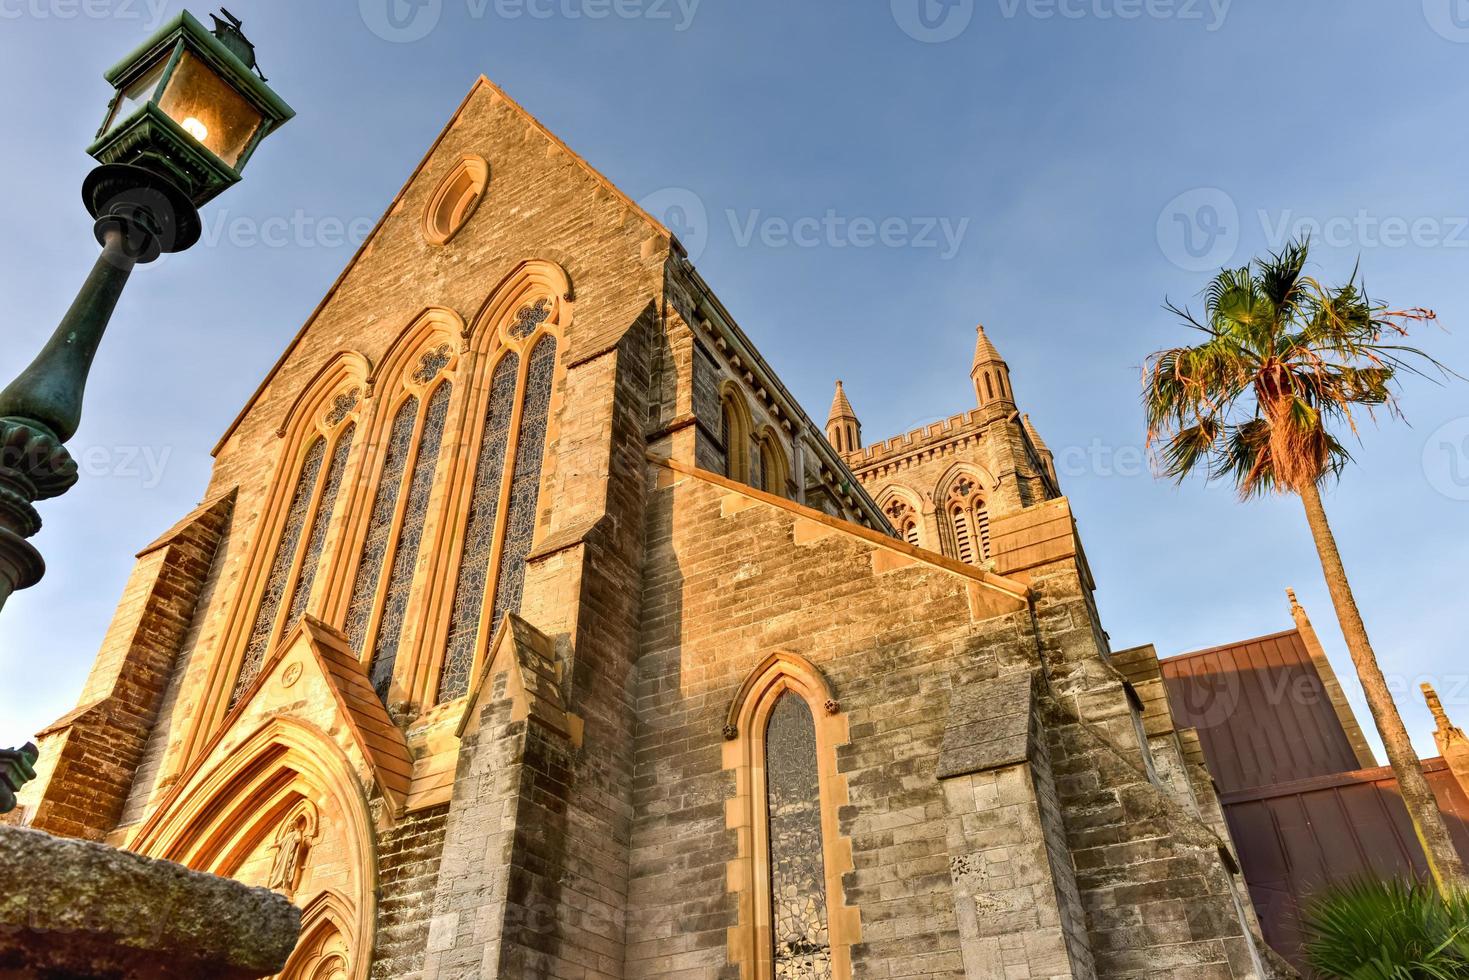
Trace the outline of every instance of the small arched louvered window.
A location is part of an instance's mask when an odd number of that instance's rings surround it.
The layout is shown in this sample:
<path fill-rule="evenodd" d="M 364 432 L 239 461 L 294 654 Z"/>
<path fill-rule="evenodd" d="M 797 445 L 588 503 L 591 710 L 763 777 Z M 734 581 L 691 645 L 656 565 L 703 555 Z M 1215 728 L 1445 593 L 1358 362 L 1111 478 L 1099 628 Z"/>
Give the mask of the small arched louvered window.
<path fill-rule="evenodd" d="M 945 511 L 949 519 L 949 529 L 954 550 L 954 557 L 963 562 L 974 564 L 982 564 L 991 558 L 991 550 L 989 516 L 984 498 L 976 481 L 967 474 L 957 479 L 947 498 Z"/>
<path fill-rule="evenodd" d="M 229 701 L 232 708 L 255 681 L 271 649 L 301 622 L 309 602 L 337 498 L 345 479 L 355 432 L 355 422 L 343 423 L 357 405 L 361 393 L 355 390 L 339 396 L 325 420 L 328 427 L 341 426 L 334 434 L 321 433 L 312 438 L 302 458 L 291 498 Z"/>
<path fill-rule="evenodd" d="M 890 523 L 904 541 L 915 547 L 922 547 L 919 514 L 911 504 L 900 496 L 895 496 L 884 509 Z"/>

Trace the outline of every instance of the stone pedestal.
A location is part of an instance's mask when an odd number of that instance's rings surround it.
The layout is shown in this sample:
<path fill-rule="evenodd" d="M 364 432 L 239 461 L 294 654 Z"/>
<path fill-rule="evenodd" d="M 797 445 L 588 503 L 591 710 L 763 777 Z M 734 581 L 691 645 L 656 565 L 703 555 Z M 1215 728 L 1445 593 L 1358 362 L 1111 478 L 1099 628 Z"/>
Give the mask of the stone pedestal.
<path fill-rule="evenodd" d="M 56 837 L 26 829 L 0 826 L 0 866 L 5 869 L 4 891 L 0 895 L 0 978 L 7 980 L 145 980 L 198 980 L 248 980 L 278 973 L 297 942 L 301 912 L 282 895 L 98 844 Z"/>

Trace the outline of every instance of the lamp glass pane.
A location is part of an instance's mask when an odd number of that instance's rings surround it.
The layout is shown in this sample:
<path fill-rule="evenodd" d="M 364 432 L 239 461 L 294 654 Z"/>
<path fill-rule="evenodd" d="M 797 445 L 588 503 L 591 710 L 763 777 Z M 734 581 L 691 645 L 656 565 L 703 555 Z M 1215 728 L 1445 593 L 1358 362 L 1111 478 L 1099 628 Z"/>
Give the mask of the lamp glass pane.
<path fill-rule="evenodd" d="M 250 103 L 210 66 L 191 52 L 186 51 L 170 79 L 158 106 L 203 145 L 230 166 L 234 166 L 249 146 L 254 135 L 261 125 L 264 117 Z"/>
<path fill-rule="evenodd" d="M 148 67 L 143 73 L 121 90 L 105 130 L 110 131 L 133 114 L 137 108 L 152 98 L 167 66 L 168 54 L 165 54 Z"/>

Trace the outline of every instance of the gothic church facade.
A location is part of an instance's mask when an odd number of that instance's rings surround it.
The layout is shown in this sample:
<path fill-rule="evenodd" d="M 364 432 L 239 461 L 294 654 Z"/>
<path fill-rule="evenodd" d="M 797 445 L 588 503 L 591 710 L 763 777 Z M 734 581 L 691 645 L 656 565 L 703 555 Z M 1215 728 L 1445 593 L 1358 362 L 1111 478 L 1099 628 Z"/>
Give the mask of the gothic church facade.
<path fill-rule="evenodd" d="M 1077 529 L 1045 446 L 1016 406 L 1009 369 L 981 329 L 973 369 L 977 408 L 913 433 L 868 445 L 841 389 L 825 428 L 808 417 L 666 230 L 487 80 L 480 79 L 355 257 L 218 444 L 205 502 L 142 552 L 76 709 L 41 733 L 42 762 L 21 803 L 35 828 L 98 840 L 285 892 L 304 909 L 303 935 L 284 978 L 985 978 L 1262 978 L 1285 972 L 1260 939 L 1196 737 L 1111 663 Z"/>

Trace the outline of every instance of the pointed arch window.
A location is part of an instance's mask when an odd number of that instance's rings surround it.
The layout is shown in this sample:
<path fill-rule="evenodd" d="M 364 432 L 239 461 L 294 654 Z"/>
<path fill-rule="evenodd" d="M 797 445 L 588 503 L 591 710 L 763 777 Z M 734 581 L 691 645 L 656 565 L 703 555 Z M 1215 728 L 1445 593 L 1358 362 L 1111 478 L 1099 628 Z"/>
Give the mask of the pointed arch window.
<path fill-rule="evenodd" d="M 760 481 L 757 485 L 759 489 L 780 496 L 786 496 L 789 479 L 789 469 L 784 451 L 773 430 L 767 429 L 763 434 L 758 446 L 758 453 L 760 460 Z"/>
<path fill-rule="evenodd" d="M 533 545 L 558 353 L 558 338 L 545 326 L 553 314 L 544 300 L 521 308 L 502 335 L 503 353 L 493 369 L 478 458 L 470 492 L 462 552 L 455 582 L 443 663 L 436 700 L 444 702 L 466 694 L 478 650 L 489 641 L 506 615 L 519 610 L 523 595 L 527 559 Z"/>
<path fill-rule="evenodd" d="M 830 934 L 815 723 L 810 708 L 801 697 L 788 692 L 780 695 L 770 713 L 764 738 L 769 857 L 772 977 L 776 978 L 830 978 L 832 974 Z"/>
<path fill-rule="evenodd" d="M 848 720 L 814 665 L 793 654 L 775 653 L 747 679 L 730 710 L 724 735 L 735 743 L 725 755 L 725 767 L 736 769 L 737 799 L 726 814 L 727 826 L 751 842 L 741 860 L 747 868 L 729 878 L 730 889 L 739 893 L 740 927 L 730 931 L 731 959 L 748 964 L 741 974 L 763 980 L 850 977 L 852 944 L 861 936 L 858 911 L 846 905 L 841 876 L 853 868 L 850 842 L 840 832 L 838 812 L 848 800 L 846 778 L 837 770 L 836 747 L 848 741 Z"/>
<path fill-rule="evenodd" d="M 896 497 L 885 507 L 885 512 L 891 524 L 902 540 L 915 547 L 921 547 L 921 538 L 918 512 L 909 502 L 901 497 Z"/>
<path fill-rule="evenodd" d="M 721 398 L 721 439 L 725 456 L 725 475 L 731 479 L 757 486 L 751 478 L 752 472 L 759 468 L 758 451 L 752 453 L 754 434 L 749 412 L 741 396 L 732 384 L 727 384 Z"/>
<path fill-rule="evenodd" d="M 307 608 L 338 495 L 345 479 L 356 427 L 355 422 L 342 423 L 356 407 L 361 394 L 355 391 L 339 396 L 326 418 L 327 426 L 342 425 L 329 446 L 327 434 L 318 434 L 309 444 L 301 462 L 292 496 L 248 639 L 238 675 L 228 703 L 231 709 L 255 680 L 272 646 L 298 625 Z"/>
<path fill-rule="evenodd" d="M 529 362 L 517 441 L 515 467 L 511 481 L 505 533 L 496 580 L 496 589 L 489 632 L 492 636 L 505 615 L 519 610 L 523 592 L 526 561 L 533 542 L 556 357 L 556 339 L 545 334 L 535 348 Z"/>
<path fill-rule="evenodd" d="M 353 651 L 360 657 L 370 650 L 369 676 L 380 698 L 387 701 L 396 663 L 452 393 L 452 383 L 447 380 L 435 387 L 423 411 L 418 395 L 410 394 L 399 407 L 390 426 L 388 443 L 348 607 L 345 628 Z M 448 362 L 438 351 L 424 355 L 414 381 L 430 383 Z"/>
<path fill-rule="evenodd" d="M 947 498 L 946 506 L 954 548 L 954 555 L 961 561 L 973 564 L 980 564 L 990 559 L 991 555 L 989 515 L 984 497 L 976 481 L 968 475 L 963 475 L 956 481 Z"/>

